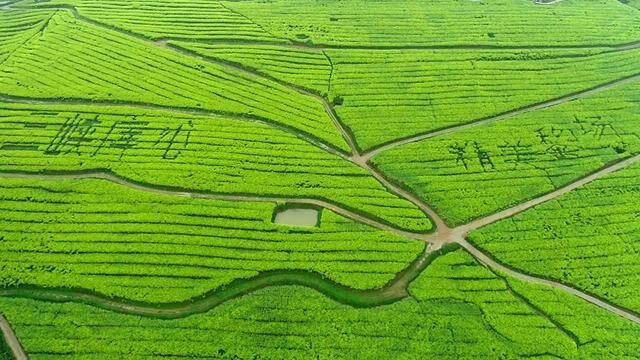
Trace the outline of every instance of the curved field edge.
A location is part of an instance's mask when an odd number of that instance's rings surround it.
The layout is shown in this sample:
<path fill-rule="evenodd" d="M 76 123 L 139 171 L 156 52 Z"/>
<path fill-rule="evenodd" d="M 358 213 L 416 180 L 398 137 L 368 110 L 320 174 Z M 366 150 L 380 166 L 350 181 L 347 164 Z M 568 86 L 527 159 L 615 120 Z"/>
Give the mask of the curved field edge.
<path fill-rule="evenodd" d="M 131 301 L 127 299 L 109 297 L 101 294 L 83 289 L 52 289 L 36 287 L 4 288 L 0 290 L 0 297 L 17 297 L 56 302 L 78 302 L 116 312 L 157 318 L 172 319 L 185 317 L 195 314 L 206 312 L 230 300 L 247 295 L 256 291 L 267 287 L 285 285 L 297 285 L 313 289 L 338 302 L 355 307 L 373 307 L 393 303 L 408 296 L 406 290 L 408 285 L 433 261 L 441 255 L 457 250 L 460 246 L 452 244 L 432 252 L 426 252 L 413 262 L 394 279 L 382 288 L 369 290 L 358 290 L 341 285 L 314 272 L 297 271 L 293 270 L 283 271 L 268 271 L 248 279 L 237 279 L 226 285 L 202 295 L 183 302 L 155 304 Z"/>
<path fill-rule="evenodd" d="M 237 356 L 244 358 L 269 358 L 273 356 L 288 358 L 377 358 L 391 356 L 406 358 L 467 358 L 466 354 L 488 358 L 558 357 L 563 358 L 607 358 L 636 357 L 640 352 L 640 327 L 578 299 L 546 287 L 522 283 L 496 274 L 478 265 L 469 254 L 459 250 L 437 258 L 410 287 L 410 296 L 401 301 L 371 308 L 359 308 L 339 303 L 314 290 L 299 286 L 284 286 L 265 288 L 204 313 L 178 319 L 156 319 L 112 312 L 78 303 L 58 303 L 20 298 L 0 298 L 0 311 L 6 314 L 33 359 L 46 358 L 97 358 L 125 354 L 132 359 L 154 356 L 189 358 Z M 459 339 L 465 339 L 463 354 Z M 286 340 L 274 340 L 284 336 Z"/>
<path fill-rule="evenodd" d="M 635 295 L 640 287 L 636 274 L 638 252 L 636 242 L 639 231 L 637 217 L 638 172 L 640 167 L 636 164 L 599 179 L 549 202 L 540 205 L 512 217 L 483 227 L 470 233 L 468 240 L 489 256 L 517 271 L 552 281 L 556 281 L 612 303 L 616 306 L 630 309 L 638 313 L 640 306 Z"/>

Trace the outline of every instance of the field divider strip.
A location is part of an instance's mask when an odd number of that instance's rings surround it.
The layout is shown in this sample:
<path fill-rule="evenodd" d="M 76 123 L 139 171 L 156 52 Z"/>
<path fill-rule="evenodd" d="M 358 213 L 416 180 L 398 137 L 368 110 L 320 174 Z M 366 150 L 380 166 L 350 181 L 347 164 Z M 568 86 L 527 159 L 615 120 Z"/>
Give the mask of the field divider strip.
<path fill-rule="evenodd" d="M 365 50 L 370 51 L 437 50 L 582 50 L 595 49 L 600 48 L 612 51 L 623 51 L 638 48 L 640 48 L 640 41 L 634 41 L 626 43 L 614 44 L 555 45 L 522 45 L 518 46 L 512 45 L 467 44 L 437 45 L 408 45 L 404 46 L 382 45 L 350 45 L 328 44 L 311 44 L 288 38 L 284 41 L 254 40 L 243 39 L 231 40 L 218 39 L 214 40 L 185 38 L 181 37 L 166 36 L 155 39 L 159 41 L 178 41 L 198 44 L 215 45 L 243 45 L 266 46 L 278 46 L 311 50 Z"/>
<path fill-rule="evenodd" d="M 485 226 L 513 216 L 546 202 L 550 201 L 578 188 L 597 180 L 602 177 L 622 169 L 635 163 L 640 161 L 640 153 L 601 168 L 591 173 L 553 191 L 525 202 L 516 205 L 512 207 L 460 226 L 455 229 L 456 233 L 461 233 L 465 236 L 472 231 Z"/>
<path fill-rule="evenodd" d="M 9 347 L 13 354 L 15 360 L 28 360 L 28 357 L 15 333 L 6 318 L 0 313 L 0 331 L 3 335 L 4 339 L 6 343 Z"/>
<path fill-rule="evenodd" d="M 635 82 L 640 80 L 640 72 L 629 76 L 614 80 L 583 90 L 559 97 L 508 111 L 500 114 L 458 125 L 431 132 L 415 135 L 402 139 L 396 140 L 371 149 L 362 154 L 362 159 L 367 162 L 382 152 L 401 146 L 440 136 L 445 135 L 507 119 L 527 113 L 552 107 L 593 95 L 613 88 L 619 86 Z"/>
<path fill-rule="evenodd" d="M 592 173 L 554 191 L 502 211 L 460 226 L 453 229 L 447 234 L 447 239 L 430 240 L 426 236 L 425 241 L 430 241 L 437 245 L 456 243 L 463 247 L 471 255 L 482 263 L 491 268 L 523 281 L 530 283 L 547 285 L 579 297 L 603 309 L 616 314 L 635 323 L 640 324 L 640 316 L 634 312 L 612 304 L 598 297 L 565 284 L 561 282 L 541 277 L 538 277 L 521 272 L 499 262 L 489 254 L 484 252 L 479 248 L 471 244 L 467 239 L 468 234 L 472 231 L 482 227 L 513 216 L 541 204 L 552 200 L 603 177 L 640 161 L 640 153 L 604 167 Z"/>

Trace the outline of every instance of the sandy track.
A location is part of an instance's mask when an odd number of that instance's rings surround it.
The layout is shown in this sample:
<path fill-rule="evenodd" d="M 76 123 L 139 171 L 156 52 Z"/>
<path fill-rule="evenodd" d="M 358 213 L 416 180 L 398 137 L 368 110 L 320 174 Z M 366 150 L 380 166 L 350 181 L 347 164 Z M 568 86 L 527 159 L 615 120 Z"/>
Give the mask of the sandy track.
<path fill-rule="evenodd" d="M 23 348 L 10 325 L 4 316 L 0 314 L 0 330 L 2 333 L 7 344 L 11 350 L 16 360 L 27 360 L 28 358 Z"/>

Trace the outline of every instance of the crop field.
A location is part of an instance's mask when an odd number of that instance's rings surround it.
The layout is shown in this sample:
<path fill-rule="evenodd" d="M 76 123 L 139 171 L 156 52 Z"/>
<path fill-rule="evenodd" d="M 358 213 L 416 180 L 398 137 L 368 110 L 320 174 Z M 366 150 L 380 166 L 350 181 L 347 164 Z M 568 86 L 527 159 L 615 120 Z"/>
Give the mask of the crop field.
<path fill-rule="evenodd" d="M 548 289 L 508 282 L 475 263 L 471 257 L 458 250 L 436 260 L 409 289 L 413 297 L 394 304 L 370 309 L 356 309 L 336 303 L 313 291 L 297 286 L 275 287 L 261 290 L 249 296 L 234 300 L 208 312 L 177 320 L 159 320 L 115 313 L 81 304 L 44 302 L 24 298 L 0 299 L 0 309 L 12 319 L 18 336 L 37 358 L 92 359 L 124 356 L 133 360 L 159 356 L 164 358 L 205 357 L 211 354 L 223 359 L 314 358 L 370 358 L 391 356 L 399 358 L 423 358 L 457 359 L 469 350 L 479 357 L 498 358 L 524 358 L 546 353 L 553 357 L 567 358 L 608 356 L 633 358 L 640 354 L 640 328 L 598 309 Z M 567 316 L 567 306 L 585 317 Z M 603 342 L 611 345 L 603 350 Z"/>
<path fill-rule="evenodd" d="M 637 261 L 640 211 L 640 167 L 636 165 L 601 179 L 587 186 L 527 212 L 486 227 L 471 234 L 471 241 L 508 264 L 531 273 L 568 282 L 584 290 L 607 298 L 621 306 L 640 311 L 640 303 L 636 295 L 640 289 L 639 265 Z"/>
<path fill-rule="evenodd" d="M 0 0 L 0 360 L 205 359 L 251 360 L 328 359 L 640 359 L 640 2 L 636 0 L 165 0 Z"/>
<path fill-rule="evenodd" d="M 292 230 L 285 226 L 270 223 L 274 208 L 273 203 L 221 201 L 175 197 L 132 190 L 103 180 L 57 180 L 5 179 L 0 190 L 3 241 L 0 245 L 0 254 L 3 264 L 0 286 L 34 285 L 77 288 L 82 287 L 112 296 L 150 302 L 177 302 L 199 296 L 239 278 L 249 278 L 267 270 L 294 269 L 314 271 L 356 289 L 382 287 L 422 252 L 423 244 L 348 220 L 327 210 L 322 213 L 321 223 L 318 228 Z"/>
<path fill-rule="evenodd" d="M 514 205 L 537 194 L 544 194 L 598 169 L 609 163 L 640 153 L 640 129 L 638 125 L 640 108 L 640 86 L 636 83 L 621 86 L 575 101 L 534 112 L 525 113 L 509 119 L 459 131 L 423 141 L 401 146 L 383 153 L 373 159 L 373 163 L 392 178 L 401 181 L 422 196 L 450 224 L 458 225 Z"/>

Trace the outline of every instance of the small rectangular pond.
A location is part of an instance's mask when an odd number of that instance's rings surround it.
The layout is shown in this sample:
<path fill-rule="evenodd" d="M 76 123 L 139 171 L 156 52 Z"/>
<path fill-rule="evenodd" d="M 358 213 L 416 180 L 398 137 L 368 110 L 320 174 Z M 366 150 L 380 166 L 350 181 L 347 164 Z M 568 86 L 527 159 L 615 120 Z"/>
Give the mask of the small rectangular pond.
<path fill-rule="evenodd" d="M 298 207 L 285 207 L 276 207 L 273 219 L 274 223 L 282 225 L 295 226 L 302 226 L 311 227 L 319 225 L 320 211 L 319 209 Z"/>

